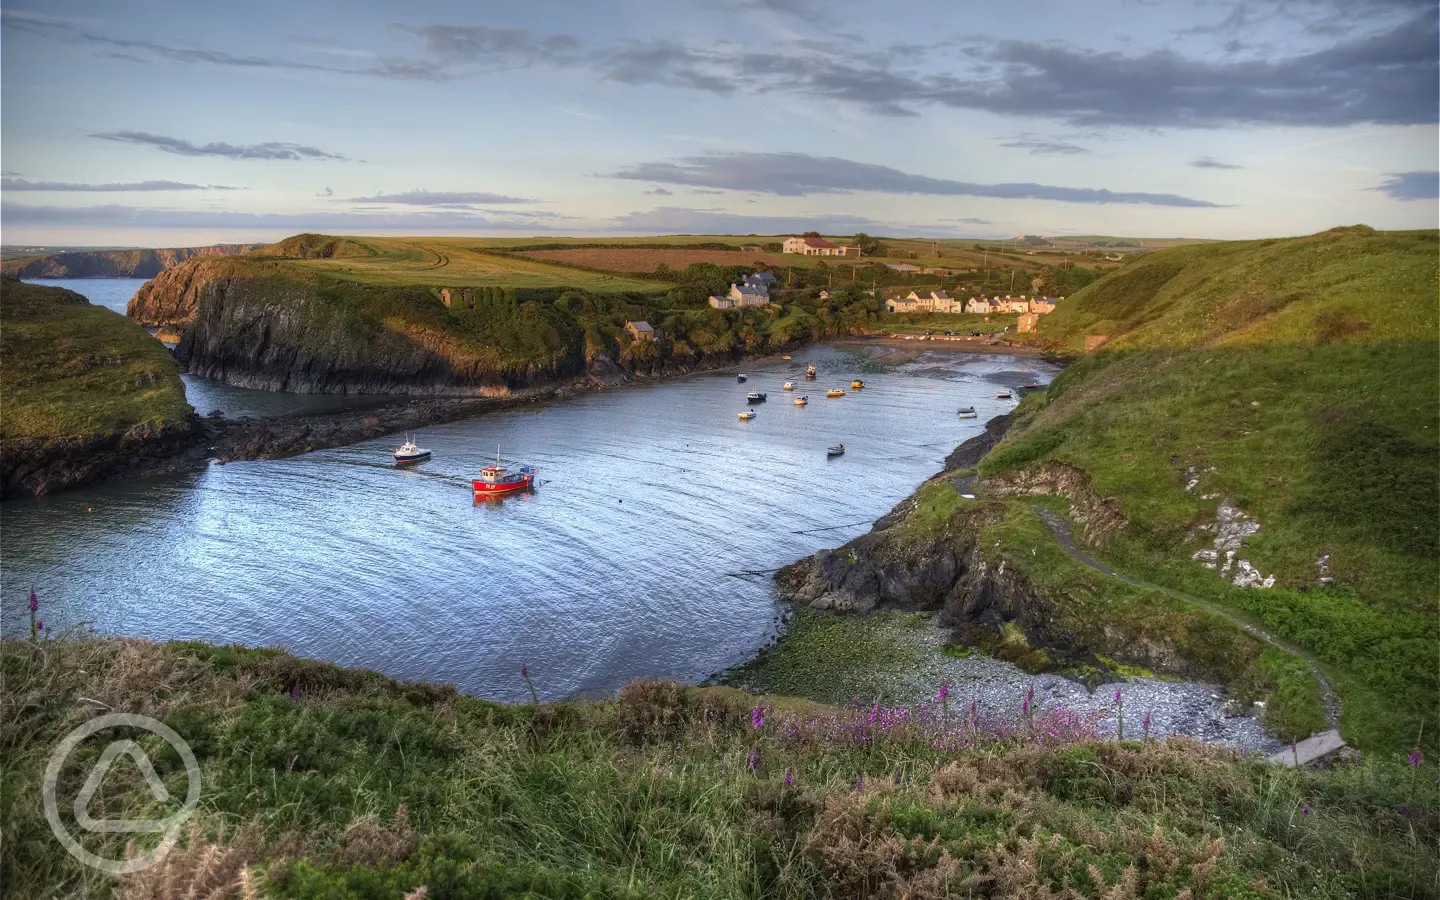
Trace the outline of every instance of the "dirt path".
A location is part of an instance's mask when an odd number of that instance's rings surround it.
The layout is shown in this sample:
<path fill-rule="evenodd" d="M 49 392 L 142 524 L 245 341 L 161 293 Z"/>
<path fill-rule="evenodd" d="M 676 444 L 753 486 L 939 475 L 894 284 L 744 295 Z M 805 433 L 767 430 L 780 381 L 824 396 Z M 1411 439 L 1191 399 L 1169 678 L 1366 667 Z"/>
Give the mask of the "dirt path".
<path fill-rule="evenodd" d="M 1143 580 L 1116 570 L 1095 558 L 1079 547 L 1074 539 L 1069 521 L 1054 511 L 1037 504 L 1032 504 L 1062 549 L 1075 560 L 1088 567 L 1137 587 L 1157 591 L 1225 618 L 1255 637 L 1300 657 L 1309 667 L 1319 687 L 1329 730 L 1313 736 L 1302 743 L 1310 753 L 1309 757 L 1297 747 L 1300 765 L 1345 745 L 1338 732 L 1340 702 L 1313 655 L 1304 649 L 1218 604 Z M 973 474 L 954 479 L 953 483 L 962 494 L 978 495 L 978 480 Z M 1293 764 L 1291 754 L 1286 754 L 1286 760 L 1276 760 Z"/>

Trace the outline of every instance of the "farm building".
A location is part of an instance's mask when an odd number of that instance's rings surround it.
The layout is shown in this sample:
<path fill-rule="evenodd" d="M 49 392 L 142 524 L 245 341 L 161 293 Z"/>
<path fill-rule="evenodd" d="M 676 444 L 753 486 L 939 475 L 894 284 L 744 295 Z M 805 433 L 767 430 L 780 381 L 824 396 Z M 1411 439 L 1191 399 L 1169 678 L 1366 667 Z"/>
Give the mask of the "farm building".
<path fill-rule="evenodd" d="M 782 245 L 783 252 L 811 256 L 835 256 L 858 255 L 858 248 L 846 247 L 832 243 L 821 238 L 813 237 L 798 237 L 791 235 Z"/>
<path fill-rule="evenodd" d="M 729 309 L 734 308 L 739 304 L 728 296 L 713 295 L 708 298 L 708 302 L 711 307 L 718 309 Z"/>
<path fill-rule="evenodd" d="M 921 267 L 916 266 L 906 263 L 898 263 L 894 264 L 886 264 L 887 268 L 900 273 L 905 274 L 919 273 L 923 271 Z"/>
<path fill-rule="evenodd" d="M 625 324 L 625 329 L 632 337 L 635 341 L 650 341 L 655 339 L 655 330 L 645 321 L 627 321 Z"/>

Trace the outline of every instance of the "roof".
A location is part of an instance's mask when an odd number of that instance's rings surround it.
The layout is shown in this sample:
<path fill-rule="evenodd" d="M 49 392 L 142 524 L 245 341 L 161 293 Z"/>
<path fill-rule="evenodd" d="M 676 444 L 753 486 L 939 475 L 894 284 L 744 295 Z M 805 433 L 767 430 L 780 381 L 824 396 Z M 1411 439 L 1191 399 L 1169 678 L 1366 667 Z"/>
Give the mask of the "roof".
<path fill-rule="evenodd" d="M 766 283 L 775 283 L 778 279 L 773 273 L 765 272 L 757 272 L 753 274 L 746 276 L 746 281 L 758 281 Z"/>
<path fill-rule="evenodd" d="M 653 330 L 651 326 L 645 321 L 627 321 L 627 327 L 633 327 L 636 331 L 643 332 L 652 332 Z"/>
<path fill-rule="evenodd" d="M 920 271 L 919 267 L 904 263 L 900 263 L 898 264 L 886 264 L 888 268 L 898 271 Z"/>
<path fill-rule="evenodd" d="M 755 295 L 768 296 L 768 292 L 764 287 L 760 287 L 748 284 L 732 284 L 732 290 L 737 291 L 743 295 Z"/>
<path fill-rule="evenodd" d="M 838 246 L 821 238 L 809 237 L 800 238 L 807 246 L 819 248 L 834 248 Z"/>

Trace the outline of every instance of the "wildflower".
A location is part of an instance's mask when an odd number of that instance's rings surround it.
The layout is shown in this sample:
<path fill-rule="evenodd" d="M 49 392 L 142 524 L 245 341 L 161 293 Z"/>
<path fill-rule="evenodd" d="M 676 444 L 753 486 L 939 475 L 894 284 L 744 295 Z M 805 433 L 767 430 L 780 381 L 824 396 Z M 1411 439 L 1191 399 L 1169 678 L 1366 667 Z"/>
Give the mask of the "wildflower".
<path fill-rule="evenodd" d="M 29 610 L 33 613 L 38 611 L 38 598 L 32 585 L 31 591 L 29 597 Z"/>
<path fill-rule="evenodd" d="M 538 707 L 538 696 L 528 676 L 528 671 L 526 663 L 523 659 L 520 666 L 520 673 L 528 688 L 532 698 L 532 704 Z"/>
<path fill-rule="evenodd" d="M 1423 755 L 1418 745 L 1412 750 L 1408 756 L 1407 761 L 1410 766 L 1418 768 L 1423 764 Z"/>
<path fill-rule="evenodd" d="M 36 621 L 36 629 L 39 631 L 45 631 L 45 626 L 43 621 Z"/>
<path fill-rule="evenodd" d="M 752 710 L 752 727 L 756 730 L 762 729 L 765 723 L 764 710 L 764 706 L 755 706 Z"/>
<path fill-rule="evenodd" d="M 878 700 L 872 706 L 869 716 L 869 723 L 872 727 L 876 723 L 878 712 Z"/>
<path fill-rule="evenodd" d="M 856 794 L 864 794 L 863 778 L 857 780 L 855 787 Z"/>
<path fill-rule="evenodd" d="M 894 776 L 894 783 L 898 785 L 902 782 L 903 778 L 902 769 L 897 769 Z"/>
<path fill-rule="evenodd" d="M 1148 740 L 1151 721 L 1151 715 L 1149 711 L 1147 711 L 1144 716 L 1142 722 L 1142 728 L 1146 739 Z"/>
<path fill-rule="evenodd" d="M 761 754 L 758 747 L 751 747 L 747 761 L 747 769 L 752 774 L 757 774 L 761 761 Z"/>
<path fill-rule="evenodd" d="M 950 685 L 948 681 L 941 684 L 937 698 L 937 700 L 943 703 L 948 699 L 950 692 Z"/>
<path fill-rule="evenodd" d="M 1114 693 L 1114 702 L 1119 703 L 1121 699 L 1121 691 L 1119 687 L 1117 687 Z"/>
<path fill-rule="evenodd" d="M 1310 808 L 1307 803 L 1307 805 L 1303 806 L 1302 811 L 1302 815 L 1307 816 L 1310 814 Z"/>
<path fill-rule="evenodd" d="M 791 771 L 787 769 L 784 776 L 783 783 L 788 787 L 793 785 L 793 779 Z"/>

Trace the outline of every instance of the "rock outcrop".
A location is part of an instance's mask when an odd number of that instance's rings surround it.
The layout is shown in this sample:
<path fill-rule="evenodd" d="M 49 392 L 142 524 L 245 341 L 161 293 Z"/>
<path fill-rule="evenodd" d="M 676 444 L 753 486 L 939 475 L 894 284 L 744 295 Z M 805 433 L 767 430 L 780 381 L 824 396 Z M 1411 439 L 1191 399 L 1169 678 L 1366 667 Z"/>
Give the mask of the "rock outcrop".
<path fill-rule="evenodd" d="M 200 256 L 222 256 L 248 253 L 266 245 L 260 244 L 223 244 L 203 247 L 65 252 L 34 258 L 4 261 L 3 274 L 19 278 L 151 278 L 189 259 Z"/>
<path fill-rule="evenodd" d="M 1071 503 L 1070 517 L 1081 526 L 1085 540 L 1094 545 L 1101 545 L 1111 534 L 1128 524 L 1116 498 L 1102 496 L 1092 488 L 1090 475 L 1082 469 L 1059 461 L 1050 461 L 1034 466 L 1010 471 L 987 477 L 984 482 L 986 495 L 994 497 L 1056 494 L 1066 497 Z"/>
<path fill-rule="evenodd" d="M 141 424 L 122 431 L 65 439 L 20 438 L 0 440 L 0 498 L 40 496 L 102 480 L 121 480 L 143 474 L 156 474 L 179 454 L 194 446 L 201 435 L 199 420 L 193 417 L 187 421 L 163 425 Z"/>

